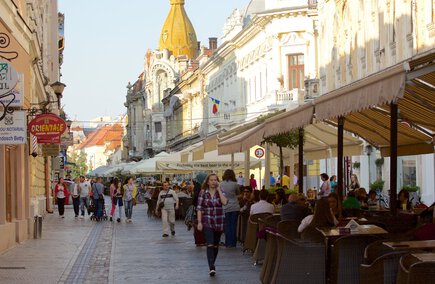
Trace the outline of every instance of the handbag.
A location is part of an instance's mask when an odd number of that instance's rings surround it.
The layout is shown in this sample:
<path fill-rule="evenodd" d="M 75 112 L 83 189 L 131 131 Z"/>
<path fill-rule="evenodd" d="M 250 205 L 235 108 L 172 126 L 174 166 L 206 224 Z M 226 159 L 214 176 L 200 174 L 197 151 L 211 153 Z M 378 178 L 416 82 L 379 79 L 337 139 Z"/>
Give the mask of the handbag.
<path fill-rule="evenodd" d="M 136 203 L 136 198 L 133 198 L 132 201 L 133 206 L 136 206 L 137 202 Z"/>
<path fill-rule="evenodd" d="M 157 214 L 160 218 L 161 214 L 161 211 L 164 207 L 164 203 L 167 195 L 169 191 L 168 189 L 168 191 L 163 199 L 163 201 L 159 202 L 157 206 Z"/>

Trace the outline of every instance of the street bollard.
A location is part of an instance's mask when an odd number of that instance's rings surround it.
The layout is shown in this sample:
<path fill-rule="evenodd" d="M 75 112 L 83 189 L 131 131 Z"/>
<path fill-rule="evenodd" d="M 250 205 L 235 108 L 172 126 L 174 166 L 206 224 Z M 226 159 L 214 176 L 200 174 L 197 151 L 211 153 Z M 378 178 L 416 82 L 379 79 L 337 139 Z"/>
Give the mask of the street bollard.
<path fill-rule="evenodd" d="M 42 216 L 35 216 L 34 219 L 34 233 L 33 235 L 34 239 L 41 238 L 42 234 Z"/>

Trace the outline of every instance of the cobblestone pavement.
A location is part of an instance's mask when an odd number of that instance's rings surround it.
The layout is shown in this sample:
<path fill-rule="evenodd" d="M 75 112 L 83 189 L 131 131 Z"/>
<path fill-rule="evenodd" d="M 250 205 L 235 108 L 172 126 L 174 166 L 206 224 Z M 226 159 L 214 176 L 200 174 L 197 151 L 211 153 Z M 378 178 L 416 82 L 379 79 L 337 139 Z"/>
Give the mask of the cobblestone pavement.
<path fill-rule="evenodd" d="M 250 255 L 243 255 L 240 249 L 231 249 L 221 248 L 216 262 L 217 274 L 214 278 L 209 278 L 205 247 L 195 247 L 193 239 L 192 231 L 187 231 L 183 221 L 177 221 L 176 228 L 176 236 L 162 238 L 161 220 L 149 219 L 146 215 L 146 205 L 138 204 L 134 209 L 132 223 L 121 223 L 105 221 L 97 223 L 88 219 L 83 220 L 74 218 L 72 208 L 66 208 L 66 219 L 61 219 L 57 214 L 47 215 L 43 222 L 42 239 L 31 239 L 5 252 L 0 255 L 0 283 L 138 283 L 159 283 L 163 282 L 180 283 L 259 283 L 259 274 L 261 267 L 254 266 Z"/>

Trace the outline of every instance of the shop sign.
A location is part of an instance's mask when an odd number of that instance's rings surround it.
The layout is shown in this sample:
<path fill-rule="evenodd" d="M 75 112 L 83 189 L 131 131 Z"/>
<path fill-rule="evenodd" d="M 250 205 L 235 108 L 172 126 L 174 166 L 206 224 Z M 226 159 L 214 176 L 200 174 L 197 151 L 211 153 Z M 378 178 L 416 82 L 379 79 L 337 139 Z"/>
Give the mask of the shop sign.
<path fill-rule="evenodd" d="M 17 72 L 10 62 L 0 60 L 0 102 L 4 105 L 10 107 L 23 107 L 23 90 L 22 75 Z"/>
<path fill-rule="evenodd" d="M 61 136 L 66 130 L 67 126 L 64 120 L 58 116 L 52 113 L 48 113 L 46 114 L 41 114 L 37 116 L 29 123 L 28 128 L 33 135 L 37 137 L 37 142 L 41 144 L 61 144 Z"/>
<path fill-rule="evenodd" d="M 26 120 L 26 111 L 16 111 L 12 114 L 7 114 L 4 119 L 0 121 L 0 144 L 26 144 L 27 137 Z"/>
<path fill-rule="evenodd" d="M 57 157 L 59 155 L 60 149 L 60 145 L 58 144 L 42 144 L 41 147 L 42 156 L 46 157 L 53 156 Z"/>

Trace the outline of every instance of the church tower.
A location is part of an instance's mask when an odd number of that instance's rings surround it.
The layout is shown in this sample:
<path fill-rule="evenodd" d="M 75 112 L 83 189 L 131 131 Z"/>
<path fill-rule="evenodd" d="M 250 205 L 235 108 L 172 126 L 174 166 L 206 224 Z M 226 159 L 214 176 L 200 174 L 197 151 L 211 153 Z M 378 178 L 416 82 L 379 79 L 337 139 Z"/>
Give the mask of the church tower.
<path fill-rule="evenodd" d="M 166 19 L 161 32 L 159 42 L 159 50 L 168 49 L 171 55 L 177 56 L 181 55 L 185 55 L 189 58 L 195 58 L 197 55 L 197 39 L 195 31 L 185 11 L 184 6 L 185 0 L 170 0 L 170 5 L 171 5 L 169 13 Z"/>

